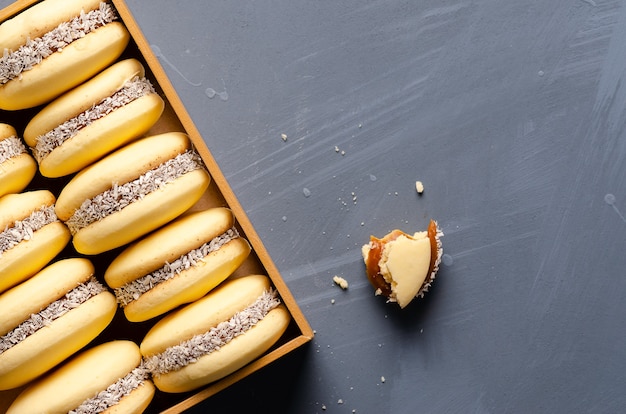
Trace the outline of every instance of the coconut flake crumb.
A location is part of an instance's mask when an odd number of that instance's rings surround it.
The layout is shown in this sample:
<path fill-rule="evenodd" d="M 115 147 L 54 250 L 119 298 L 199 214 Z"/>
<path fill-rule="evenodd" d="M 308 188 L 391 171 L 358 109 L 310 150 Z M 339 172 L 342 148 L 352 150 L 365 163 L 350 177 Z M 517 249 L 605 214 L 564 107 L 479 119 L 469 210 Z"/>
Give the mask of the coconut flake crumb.
<path fill-rule="evenodd" d="M 83 228 L 114 213 L 119 211 L 149 194 L 164 187 L 181 176 L 194 170 L 203 168 L 198 154 L 192 151 L 187 151 L 169 160 L 157 167 L 145 173 L 138 178 L 122 185 L 114 184 L 112 188 L 90 199 L 85 200 L 81 205 L 65 223 L 73 235 Z"/>
<path fill-rule="evenodd" d="M 167 348 L 164 352 L 143 358 L 145 365 L 152 374 L 157 376 L 168 372 L 177 370 L 197 361 L 201 357 L 219 349 L 236 337 L 243 334 L 252 328 L 272 310 L 281 303 L 276 291 L 271 289 L 262 294 L 254 303 L 231 317 L 228 321 L 224 321 L 213 327 L 207 333 L 197 335 L 177 345 Z"/>
<path fill-rule="evenodd" d="M 420 194 L 422 194 L 424 191 L 424 186 L 422 182 L 420 181 L 416 181 L 415 185 L 417 193 Z"/>
<path fill-rule="evenodd" d="M 42 206 L 41 208 L 32 212 L 29 216 L 22 220 L 15 221 L 12 227 L 7 226 L 0 234 L 0 258 L 4 252 L 7 251 L 23 241 L 27 241 L 33 238 L 35 232 L 48 224 L 58 221 L 58 219 L 54 211 L 54 206 Z"/>
<path fill-rule="evenodd" d="M 113 94 L 97 103 L 88 109 L 44 134 L 37 137 L 35 147 L 31 148 L 35 157 L 39 163 L 56 148 L 62 145 L 63 143 L 77 135 L 81 129 L 89 125 L 99 119 L 141 97 L 152 93 L 156 93 L 154 87 L 147 78 L 136 77 L 128 81 L 118 90 Z"/>
<path fill-rule="evenodd" d="M 106 288 L 92 276 L 89 280 L 76 286 L 63 297 L 53 302 L 36 314 L 31 314 L 31 316 L 12 330 L 0 338 L 0 354 L 21 342 L 40 329 L 48 325 L 68 312 L 77 307 L 91 298 L 106 290 Z"/>
<path fill-rule="evenodd" d="M 11 136 L 0 141 L 0 164 L 11 158 L 15 157 L 27 152 L 26 146 L 22 142 L 20 139 L 15 136 Z"/>
<path fill-rule="evenodd" d="M 0 58 L 0 86 L 13 79 L 21 77 L 22 72 L 29 70 L 53 53 L 62 51 L 64 47 L 118 18 L 111 4 L 101 2 L 99 8 L 88 12 L 81 11 L 81 14 L 66 22 L 62 22 L 55 28 L 41 37 L 33 39 L 29 39 L 15 51 L 11 51 L 5 48 L 3 54 Z"/>
<path fill-rule="evenodd" d="M 335 275 L 333 278 L 334 283 L 343 289 L 347 289 L 349 285 L 347 280 L 342 277 Z"/>
<path fill-rule="evenodd" d="M 129 373 L 112 384 L 95 396 L 86 400 L 73 410 L 69 411 L 69 414 L 89 414 L 102 412 L 119 403 L 122 398 L 128 395 L 137 388 L 141 386 L 149 377 L 149 372 L 142 363 L 136 368 Z"/>
<path fill-rule="evenodd" d="M 181 256 L 171 263 L 166 262 L 164 266 L 157 270 L 128 283 L 114 290 L 118 302 L 123 308 L 133 301 L 139 299 L 140 296 L 159 284 L 174 277 L 183 271 L 197 265 L 202 262 L 205 257 L 212 252 L 216 251 L 229 242 L 239 237 L 239 233 L 234 226 L 225 232 L 199 247 Z"/>
<path fill-rule="evenodd" d="M 423 298 L 426 292 L 428 291 L 436 277 L 440 265 L 442 260 L 443 252 L 442 242 L 441 242 L 440 238 L 444 236 L 444 234 L 435 221 L 436 229 L 436 233 L 435 238 L 437 245 L 437 257 L 434 262 L 432 271 L 426 278 L 416 296 L 416 297 Z"/>
<path fill-rule="evenodd" d="M 287 134 L 283 133 L 281 133 L 281 139 L 285 142 L 286 142 L 288 138 Z"/>

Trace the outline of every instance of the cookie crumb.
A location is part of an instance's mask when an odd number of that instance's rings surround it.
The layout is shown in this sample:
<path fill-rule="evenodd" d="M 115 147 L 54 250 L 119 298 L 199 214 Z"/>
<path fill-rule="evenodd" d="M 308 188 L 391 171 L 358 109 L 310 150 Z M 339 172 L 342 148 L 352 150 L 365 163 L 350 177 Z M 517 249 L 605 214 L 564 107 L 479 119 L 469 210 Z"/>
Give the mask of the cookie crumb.
<path fill-rule="evenodd" d="M 417 193 L 420 194 L 422 194 L 424 191 L 424 186 L 422 182 L 420 181 L 416 181 L 415 185 Z"/>
<path fill-rule="evenodd" d="M 347 289 L 349 285 L 347 280 L 342 277 L 335 275 L 333 278 L 334 283 L 336 284 L 343 289 Z"/>

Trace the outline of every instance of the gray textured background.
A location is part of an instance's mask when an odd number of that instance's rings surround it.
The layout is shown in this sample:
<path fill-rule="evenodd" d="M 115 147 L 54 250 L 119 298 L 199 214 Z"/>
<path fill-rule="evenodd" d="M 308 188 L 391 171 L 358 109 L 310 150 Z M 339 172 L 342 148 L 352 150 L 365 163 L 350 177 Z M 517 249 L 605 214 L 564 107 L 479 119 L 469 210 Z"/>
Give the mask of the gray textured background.
<path fill-rule="evenodd" d="M 198 411 L 258 404 L 260 410 L 303 413 L 387 413 L 624 412 L 626 408 L 626 250 L 626 133 L 626 2 L 597 0 L 415 1 L 204 1 L 128 0 L 132 10 L 197 125 L 318 336 L 307 350 L 204 403 Z M 372 233 L 380 236 L 396 227 L 411 231 L 424 229 L 431 217 L 440 221 L 448 260 L 427 299 L 401 311 L 375 297 L 365 277 L 359 249 Z M 331 283 L 336 273 L 351 282 L 345 293 Z M 427 188 L 420 198 L 413 185 L 421 179 Z"/>
<path fill-rule="evenodd" d="M 320 0 L 220 1 L 128 0 L 129 6 L 317 335 L 308 347 L 204 402 L 194 413 L 225 408 L 239 413 L 254 405 L 258 412 L 314 413 L 625 413 L 626 409 L 626 162 L 626 86 L 626 2 L 605 0 L 341 1 Z M 365 276 L 359 248 L 371 234 L 381 236 L 396 227 L 410 232 L 424 229 L 432 216 L 443 228 L 446 260 L 430 294 L 402 311 L 374 296 Z M 336 273 L 349 280 L 347 292 L 331 284 Z M 427 188 L 422 196 L 415 194 L 414 181 L 422 180 Z"/>

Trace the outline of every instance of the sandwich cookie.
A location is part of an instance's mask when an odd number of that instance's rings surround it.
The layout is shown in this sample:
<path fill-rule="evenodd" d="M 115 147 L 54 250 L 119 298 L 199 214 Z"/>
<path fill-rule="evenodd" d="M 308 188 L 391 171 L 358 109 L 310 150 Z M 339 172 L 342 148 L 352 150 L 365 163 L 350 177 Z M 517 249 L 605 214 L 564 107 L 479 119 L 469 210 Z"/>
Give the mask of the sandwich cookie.
<path fill-rule="evenodd" d="M 115 314 L 117 307 L 114 295 L 95 279 L 93 265 L 89 260 L 82 258 L 72 258 L 58 261 L 48 266 L 26 281 L 0 295 L 0 313 L 2 317 L 0 321 L 0 391 L 21 386 L 51 369 L 89 343 L 111 322 Z"/>
<path fill-rule="evenodd" d="M 155 324 L 146 335 L 140 346 L 146 368 L 152 373 L 154 383 L 160 391 L 176 393 L 189 391 L 222 378 L 245 366 L 262 355 L 275 344 L 285 331 L 290 321 L 290 317 L 285 307 L 281 303 L 276 292 L 271 288 L 269 278 L 261 275 L 251 275 L 226 281 L 199 300 L 169 314 Z"/>
<path fill-rule="evenodd" d="M 11 125 L 0 123 L 0 197 L 7 194 L 20 192 L 31 182 L 37 170 L 37 165 L 35 161 L 20 138 L 18 138 L 15 130 Z"/>
<path fill-rule="evenodd" d="M 57 217 L 54 210 L 55 198 L 49 190 L 37 190 L 13 194 L 8 194 L 0 198 L 0 293 L 12 287 L 38 272 L 66 247 L 71 237 L 69 230 Z"/>
<path fill-rule="evenodd" d="M 112 5 L 100 0 L 45 0 L 31 7 L 0 25 L 0 49 L 5 51 L 0 60 L 0 109 L 9 110 L 16 110 L 29 108 L 46 103 L 66 91 L 80 84 L 105 68 L 118 58 L 127 46 L 130 36 L 127 30 L 121 22 L 115 21 L 118 17 Z"/>
<path fill-rule="evenodd" d="M 156 123 L 164 109 L 164 101 L 156 92 L 150 81 L 146 78 L 143 65 L 137 59 L 128 59 L 116 63 L 91 79 L 54 100 L 31 119 L 24 131 L 24 139 L 31 148 L 38 162 L 41 174 L 47 177 L 60 177 L 76 172 L 101 158 L 105 155 L 147 132 Z"/>
<path fill-rule="evenodd" d="M 9 408 L 6 414 L 15 414 L 40 412 L 81 414 L 112 413 L 137 414 L 144 412 L 154 396 L 155 388 L 149 378 L 149 374 L 143 366 L 138 346 L 133 342 L 125 340 L 116 340 L 101 344 L 76 355 L 49 373 L 42 377 L 22 391 Z"/>
<path fill-rule="evenodd" d="M 125 146 L 77 173 L 61 191 L 55 207 L 56 214 L 69 228 L 73 236 L 73 244 L 77 252 L 90 255 L 102 253 L 127 244 L 169 222 L 187 210 L 200 199 L 210 183 L 210 178 L 199 156 L 192 147 L 188 135 L 178 132 L 171 132 L 141 139 Z"/>
<path fill-rule="evenodd" d="M 362 246 L 362 254 L 366 267 L 366 271 L 368 279 L 375 289 L 375 294 L 384 296 L 391 302 L 397 302 L 400 307 L 404 308 L 416 297 L 423 297 L 430 287 L 437 274 L 443 253 L 442 244 L 440 238 L 443 234 L 435 221 L 431 219 L 427 231 L 416 233 L 412 236 L 396 229 L 380 239 L 371 235 L 369 243 Z"/>
<path fill-rule="evenodd" d="M 219 207 L 188 214 L 173 221 L 131 245 L 112 261 L 104 275 L 105 281 L 114 292 L 128 320 L 134 322 L 144 321 L 162 314 L 179 306 L 199 299 L 224 280 L 239 267 L 248 256 L 251 250 L 249 243 L 240 236 L 235 226 L 235 220 L 231 210 Z"/>

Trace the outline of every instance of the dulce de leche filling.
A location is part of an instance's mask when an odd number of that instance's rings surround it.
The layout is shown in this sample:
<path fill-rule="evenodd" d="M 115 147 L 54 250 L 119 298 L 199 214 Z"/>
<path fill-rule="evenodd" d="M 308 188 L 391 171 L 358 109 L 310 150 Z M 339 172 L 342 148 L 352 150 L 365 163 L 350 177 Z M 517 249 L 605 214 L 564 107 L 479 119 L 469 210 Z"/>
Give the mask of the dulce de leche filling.
<path fill-rule="evenodd" d="M 395 240 L 402 235 L 409 237 L 410 236 L 401 231 L 396 229 L 380 239 L 373 236 L 370 237 L 370 247 L 366 262 L 366 272 L 368 279 L 377 292 L 388 298 L 392 293 L 391 284 L 387 282 L 380 271 L 379 263 L 381 259 L 384 245 Z M 431 219 L 427 231 L 427 235 L 430 241 L 430 247 L 431 251 L 429 268 L 427 274 L 431 276 L 437 265 L 438 257 L 439 243 L 437 239 L 438 231 L 437 225 L 435 221 Z M 427 276 L 422 287 L 433 280 Z"/>

